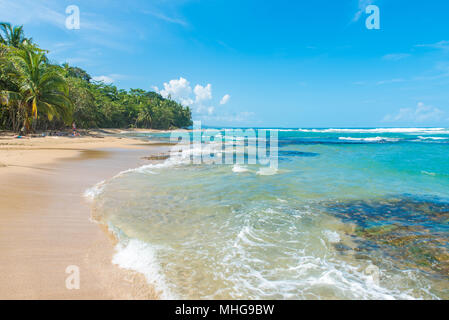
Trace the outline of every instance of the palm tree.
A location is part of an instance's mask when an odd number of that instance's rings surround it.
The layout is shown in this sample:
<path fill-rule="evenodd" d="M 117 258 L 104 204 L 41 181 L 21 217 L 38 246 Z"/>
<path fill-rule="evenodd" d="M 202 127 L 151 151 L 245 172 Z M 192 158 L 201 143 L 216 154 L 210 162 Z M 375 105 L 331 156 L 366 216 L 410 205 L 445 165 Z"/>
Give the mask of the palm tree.
<path fill-rule="evenodd" d="M 12 127 L 13 131 L 19 131 L 20 122 L 23 109 L 21 102 L 21 96 L 19 93 L 19 89 L 17 71 L 12 61 L 9 47 L 0 43 L 0 107 L 5 107 L 9 115 L 9 125 Z"/>
<path fill-rule="evenodd" d="M 18 48 L 27 43 L 31 43 L 31 39 L 27 39 L 24 35 L 23 26 L 12 26 L 10 25 L 12 24 L 3 22 L 4 23 L 0 23 L 0 43 L 13 47 Z"/>
<path fill-rule="evenodd" d="M 141 107 L 139 112 L 137 116 L 136 123 L 136 127 L 137 127 L 139 123 L 143 125 L 144 128 L 151 128 L 153 118 L 152 113 L 151 107 L 149 105 L 147 106 Z"/>
<path fill-rule="evenodd" d="M 33 47 L 25 46 L 24 48 L 15 50 L 12 57 L 16 71 L 15 73 L 19 87 L 15 92 L 2 91 L 2 96 L 8 98 L 9 104 L 14 103 L 18 108 L 22 107 L 24 110 L 24 126 L 28 131 L 30 128 L 30 117 L 35 121 L 38 117 L 39 113 L 47 116 L 50 121 L 55 117 L 59 118 L 68 124 L 71 120 L 72 114 L 72 103 L 69 97 L 69 88 L 64 78 L 57 72 L 55 68 L 46 64 L 47 60 L 44 53 L 40 51 L 35 51 Z"/>

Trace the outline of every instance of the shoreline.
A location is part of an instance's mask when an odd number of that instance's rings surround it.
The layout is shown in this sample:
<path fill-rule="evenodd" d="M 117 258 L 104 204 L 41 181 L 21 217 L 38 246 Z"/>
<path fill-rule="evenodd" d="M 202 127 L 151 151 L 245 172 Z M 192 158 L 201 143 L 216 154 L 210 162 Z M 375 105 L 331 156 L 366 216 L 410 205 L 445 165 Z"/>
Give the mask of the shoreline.
<path fill-rule="evenodd" d="M 161 150 L 161 147 L 133 139 L 113 137 L 105 137 L 99 138 L 87 137 L 78 138 L 52 137 L 25 139 L 14 139 L 1 136 L 0 141 L 0 191 L 4 196 L 0 208 L 0 299 L 157 299 L 158 295 L 142 274 L 122 269 L 112 263 L 116 240 L 106 227 L 91 220 L 91 206 L 83 196 L 85 190 L 102 181 L 110 178 L 120 171 L 150 163 L 143 158 Z M 73 265 L 78 266 L 80 271 L 80 290 L 70 290 L 66 289 L 66 280 L 70 274 L 66 273 L 66 268 Z"/>

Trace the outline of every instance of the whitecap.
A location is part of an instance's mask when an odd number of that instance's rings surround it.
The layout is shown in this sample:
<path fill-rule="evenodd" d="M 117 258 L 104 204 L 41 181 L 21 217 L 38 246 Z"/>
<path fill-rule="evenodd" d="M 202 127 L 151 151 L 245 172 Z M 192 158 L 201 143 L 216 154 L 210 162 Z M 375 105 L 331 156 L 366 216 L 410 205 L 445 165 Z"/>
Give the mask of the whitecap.
<path fill-rule="evenodd" d="M 256 174 L 258 175 L 267 176 L 274 175 L 278 173 L 278 169 L 269 167 L 261 167 L 257 172 Z"/>
<path fill-rule="evenodd" d="M 422 136 L 418 136 L 419 139 L 424 140 L 445 140 L 449 139 L 445 137 L 431 137 L 433 136 L 426 137 Z"/>
<path fill-rule="evenodd" d="M 247 172 L 250 170 L 247 167 L 238 165 L 239 164 L 237 164 L 233 166 L 232 171 L 235 173 L 240 173 Z"/>
<path fill-rule="evenodd" d="M 358 138 L 350 137 L 339 137 L 339 140 L 356 141 L 375 142 L 396 142 L 400 140 L 401 139 L 395 138 L 377 137 Z"/>
<path fill-rule="evenodd" d="M 449 134 L 449 130 L 444 128 L 384 128 L 362 129 L 335 128 L 331 128 L 327 129 L 297 129 L 301 132 L 322 133 L 432 133 L 445 134 Z"/>

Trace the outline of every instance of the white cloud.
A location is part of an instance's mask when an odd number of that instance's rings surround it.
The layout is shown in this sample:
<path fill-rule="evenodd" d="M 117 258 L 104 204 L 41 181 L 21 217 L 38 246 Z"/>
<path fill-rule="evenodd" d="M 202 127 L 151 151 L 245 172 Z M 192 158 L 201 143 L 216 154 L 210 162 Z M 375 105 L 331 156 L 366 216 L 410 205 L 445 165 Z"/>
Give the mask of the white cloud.
<path fill-rule="evenodd" d="M 440 62 L 438 63 L 437 63 L 432 71 L 436 71 L 436 73 L 424 76 L 418 76 L 413 78 L 413 80 L 424 81 L 429 81 L 441 79 L 449 77 L 449 63 L 445 62 Z"/>
<path fill-rule="evenodd" d="M 207 110 L 208 114 L 210 115 L 214 113 L 215 108 L 212 106 L 210 107 L 208 107 Z"/>
<path fill-rule="evenodd" d="M 235 113 L 231 114 L 227 113 L 219 115 L 200 115 L 196 119 L 200 120 L 218 122 L 223 122 L 234 123 L 238 122 L 242 123 L 251 120 L 251 122 L 254 122 L 254 118 L 255 114 L 254 112 L 242 111 L 244 112 Z"/>
<path fill-rule="evenodd" d="M 215 111 L 215 107 L 214 106 L 199 104 L 195 104 L 193 105 L 194 109 L 193 108 L 194 113 L 199 114 L 199 115 L 202 114 L 212 115 Z"/>
<path fill-rule="evenodd" d="M 196 96 L 195 101 L 197 103 L 201 103 L 212 99 L 212 89 L 211 84 L 208 84 L 204 87 L 200 85 L 196 85 L 194 89 L 194 92 Z"/>
<path fill-rule="evenodd" d="M 385 80 L 379 81 L 378 80 L 377 85 L 389 84 L 394 83 L 398 83 L 406 81 L 405 79 L 401 78 L 396 78 L 394 79 Z"/>
<path fill-rule="evenodd" d="M 48 7 L 44 4 L 31 0 L 15 1 L 17 0 L 2 0 L 0 3 L 1 20 L 10 22 L 14 24 L 25 24 L 33 22 L 43 22 L 52 24 L 61 28 L 65 28 L 65 23 L 66 15 L 64 14 L 64 10 L 57 11 Z"/>
<path fill-rule="evenodd" d="M 186 106 L 190 106 L 193 110 L 194 116 L 211 116 L 215 113 L 216 109 L 211 101 L 213 98 L 212 89 L 212 85 L 210 84 L 203 86 L 199 84 L 195 85 L 193 90 L 188 80 L 181 77 L 179 79 L 175 79 L 163 84 L 164 88 L 160 90 L 157 86 L 152 86 L 153 90 L 159 93 L 165 98 L 171 97 L 173 99 Z M 226 94 L 220 101 L 222 105 L 228 102 L 230 98 L 230 94 Z"/>
<path fill-rule="evenodd" d="M 224 95 L 220 102 L 221 105 L 224 105 L 229 102 L 231 96 L 229 94 L 225 94 L 227 95 Z"/>
<path fill-rule="evenodd" d="M 401 60 L 410 56 L 410 54 L 402 53 L 397 53 L 395 54 L 388 54 L 383 56 L 382 58 L 383 60 L 392 61 L 397 61 Z"/>
<path fill-rule="evenodd" d="M 449 50 L 449 41 L 447 40 L 443 40 L 436 43 L 430 44 L 420 44 L 415 46 L 418 47 L 426 47 L 435 49 L 448 50 Z"/>
<path fill-rule="evenodd" d="M 179 79 L 175 79 L 171 80 L 167 83 L 164 83 L 164 88 L 158 92 L 165 98 L 171 97 L 173 99 L 179 102 L 184 105 L 189 106 L 193 104 L 193 100 L 190 97 L 192 90 L 189 82 L 184 78 L 180 77 Z"/>
<path fill-rule="evenodd" d="M 383 121 L 388 122 L 427 122 L 437 122 L 443 120 L 444 112 L 436 107 L 424 105 L 425 103 L 419 102 L 416 108 L 404 108 L 400 109 L 398 113 L 394 114 L 389 114 L 384 117 Z"/>
<path fill-rule="evenodd" d="M 195 108 L 195 112 L 198 114 L 202 114 L 207 113 L 205 114 L 211 115 L 215 112 L 215 107 L 208 104 L 209 102 L 212 98 L 212 88 L 211 84 L 207 84 L 206 86 L 196 85 L 194 89 L 195 98 L 195 102 L 194 106 Z"/>
<path fill-rule="evenodd" d="M 152 11 L 148 10 L 144 10 L 143 13 L 146 14 L 151 15 L 159 19 L 173 24 L 177 24 L 185 27 L 189 24 L 185 21 L 183 19 L 170 17 L 160 12 Z"/>
<path fill-rule="evenodd" d="M 193 91 L 191 87 L 190 82 L 184 78 L 180 77 L 179 79 L 175 79 L 171 80 L 167 83 L 163 84 L 164 88 L 161 90 L 156 86 L 152 87 L 155 91 L 159 93 L 165 98 L 170 98 L 180 103 L 185 106 L 189 106 L 192 107 L 194 112 L 198 114 L 213 114 L 215 108 L 206 103 L 212 99 L 212 88 L 211 84 L 207 84 L 206 86 L 196 85 Z M 194 97 L 192 97 L 192 93 L 193 93 Z"/>
<path fill-rule="evenodd" d="M 124 79 L 128 78 L 128 76 L 120 74 L 110 74 L 108 75 L 93 76 L 95 77 L 91 78 L 95 81 L 99 81 L 103 82 L 107 84 L 111 84 L 118 80 Z"/>
<path fill-rule="evenodd" d="M 27 24 L 36 24 L 47 23 L 64 30 L 67 30 L 65 23 L 68 15 L 65 13 L 66 5 L 60 3 L 62 1 L 52 0 L 43 1 L 29 0 L 23 0 L 19 1 L 15 0 L 1 0 L 0 5 L 1 21 L 5 21 L 20 25 Z M 100 31 L 103 32 L 116 33 L 120 31 L 115 25 L 102 20 L 102 16 L 93 14 L 87 12 L 81 11 L 81 29 Z"/>
<path fill-rule="evenodd" d="M 355 14 L 352 21 L 355 22 L 357 22 L 360 18 L 363 12 L 364 13 L 365 11 L 367 6 L 373 4 L 374 4 L 375 0 L 359 0 L 358 3 L 358 10 Z"/>
<path fill-rule="evenodd" d="M 106 84 L 111 84 L 115 81 L 114 80 L 112 77 L 104 75 L 100 75 L 102 76 L 94 76 L 92 79 L 95 81 L 104 82 Z"/>

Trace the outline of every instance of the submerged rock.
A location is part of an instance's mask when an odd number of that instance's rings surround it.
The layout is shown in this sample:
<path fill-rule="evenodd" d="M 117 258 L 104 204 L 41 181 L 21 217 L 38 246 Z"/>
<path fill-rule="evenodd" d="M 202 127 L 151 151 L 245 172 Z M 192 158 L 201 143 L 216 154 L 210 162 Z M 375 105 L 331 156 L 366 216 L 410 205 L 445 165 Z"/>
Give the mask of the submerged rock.
<path fill-rule="evenodd" d="M 148 160 L 152 160 L 161 161 L 166 160 L 171 156 L 167 154 L 159 154 L 158 155 L 154 155 L 147 157 L 143 157 L 142 159 Z"/>
<path fill-rule="evenodd" d="M 415 268 L 427 273 L 449 280 L 449 203 L 432 200 L 405 197 L 400 199 L 386 199 L 366 201 L 352 201 L 326 204 L 326 211 L 348 223 L 357 225 L 354 229 L 348 228 L 347 233 L 354 238 L 356 258 L 365 258 L 369 257 L 372 259 L 380 253 L 383 258 L 392 260 L 395 266 L 401 269 Z"/>

